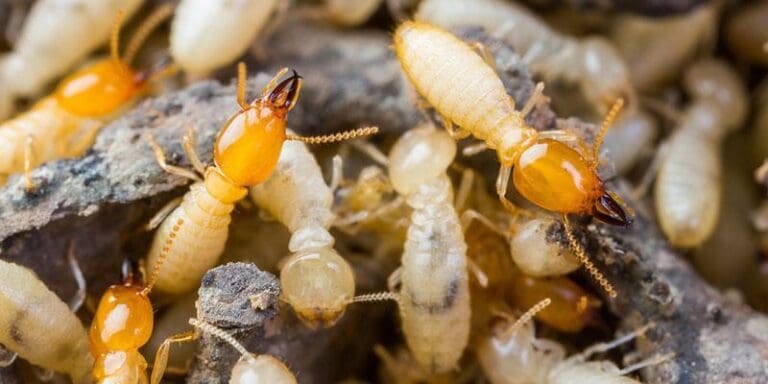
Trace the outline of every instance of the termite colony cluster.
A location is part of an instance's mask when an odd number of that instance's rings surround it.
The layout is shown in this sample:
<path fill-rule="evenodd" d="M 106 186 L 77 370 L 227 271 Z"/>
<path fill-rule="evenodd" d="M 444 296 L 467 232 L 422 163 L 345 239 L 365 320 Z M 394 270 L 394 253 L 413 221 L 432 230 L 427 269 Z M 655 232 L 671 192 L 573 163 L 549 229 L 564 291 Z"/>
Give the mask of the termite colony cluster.
<path fill-rule="evenodd" d="M 686 299 L 705 293 L 688 291 L 674 270 L 691 264 L 718 292 L 701 282 L 707 295 L 728 304 L 691 314 L 727 323 L 729 305 L 767 309 L 768 200 L 760 205 L 760 192 L 768 182 L 768 118 L 768 85 L 760 84 L 768 61 L 768 3 L 728 1 L 553 2 L 489 0 L 221 0 L 9 0 L 0 2 L 0 184 L 0 383 L 33 382 L 113 383 L 206 382 L 253 383 L 576 383 L 767 382 L 766 362 L 754 377 L 719 373 L 718 380 L 702 379 L 701 370 L 713 369 L 686 345 L 663 343 L 684 328 Z M 276 274 L 279 288 L 246 294 L 237 275 L 225 275 L 230 262 Z M 387 44 L 381 62 L 393 64 L 390 83 L 365 48 L 367 39 Z M 321 53 L 328 31 L 363 48 Z M 295 56 L 272 42 L 310 24 L 321 28 L 289 41 Z M 226 310 L 236 307 L 262 319 L 254 326 Z M 731 351 L 723 348 L 700 354 L 724 360 Z M 227 100 L 212 110 L 204 109 L 214 99 Z M 312 58 L 294 66 L 299 51 Z"/>

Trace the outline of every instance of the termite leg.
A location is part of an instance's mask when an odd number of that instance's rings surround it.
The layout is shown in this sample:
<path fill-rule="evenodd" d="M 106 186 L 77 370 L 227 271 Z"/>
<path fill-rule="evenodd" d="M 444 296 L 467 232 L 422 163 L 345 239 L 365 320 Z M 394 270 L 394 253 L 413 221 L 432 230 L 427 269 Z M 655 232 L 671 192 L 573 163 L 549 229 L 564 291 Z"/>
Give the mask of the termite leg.
<path fill-rule="evenodd" d="M 478 154 L 488 149 L 488 148 L 487 144 L 483 142 L 478 143 L 467 146 L 462 150 L 462 154 L 466 157 L 470 157 Z"/>
<path fill-rule="evenodd" d="M 154 152 L 158 165 L 165 171 L 168 173 L 189 179 L 195 181 L 201 181 L 200 177 L 193 172 L 185 168 L 167 164 L 165 154 L 162 148 L 156 143 L 152 134 L 148 133 L 147 139 L 148 143 Z"/>
<path fill-rule="evenodd" d="M 67 253 L 67 257 L 70 268 L 77 285 L 77 291 L 70 300 L 69 305 L 70 310 L 75 314 L 82 306 L 86 297 L 86 282 L 81 269 L 75 255 L 74 247 L 74 243 L 70 242 Z"/>
<path fill-rule="evenodd" d="M 37 162 L 36 156 L 35 149 L 36 142 L 34 136 L 30 135 L 25 136 L 24 157 L 24 173 L 25 189 L 27 193 L 34 192 L 35 186 L 31 176 L 31 171 L 34 166 Z"/>
<path fill-rule="evenodd" d="M 536 106 L 540 100 L 543 94 L 544 84 L 543 82 L 538 82 L 534 88 L 530 96 L 524 105 L 520 112 L 523 117 L 527 116 Z"/>
<path fill-rule="evenodd" d="M 77 143 L 71 146 L 71 153 L 83 153 L 92 146 L 94 141 L 96 137 L 103 125 L 102 123 L 98 122 L 93 122 L 87 125 L 84 129 L 84 133 L 80 135 L 77 139 Z"/>
<path fill-rule="evenodd" d="M 397 290 L 397 286 L 400 285 L 402 273 L 402 267 L 399 267 L 396 269 L 388 276 L 387 281 L 387 286 L 390 291 L 394 292 Z"/>
<path fill-rule="evenodd" d="M 487 47 L 481 42 L 476 41 L 471 43 L 471 46 L 494 71 L 497 71 L 497 66 L 493 55 Z"/>
<path fill-rule="evenodd" d="M 165 219 L 169 215 L 180 205 L 182 201 L 182 197 L 178 197 L 165 204 L 149 221 L 144 228 L 145 231 L 150 231 L 158 227 Z"/>
<path fill-rule="evenodd" d="M 506 196 L 509 180 L 511 173 L 512 167 L 502 164 L 500 167 L 499 173 L 495 185 L 497 194 L 500 201 L 506 210 L 514 215 L 518 215 L 519 208 L 514 205 Z"/>
<path fill-rule="evenodd" d="M 335 194 L 340 185 L 343 178 L 343 160 L 341 156 L 335 155 L 332 160 L 332 173 L 329 188 L 332 194 Z"/>
<path fill-rule="evenodd" d="M 169 350 L 172 343 L 180 343 L 193 341 L 197 337 L 194 331 L 189 331 L 181 334 L 174 335 L 164 340 L 163 342 L 156 352 L 154 363 L 151 374 L 151 384 L 158 384 L 162 378 L 167 365 Z"/>
<path fill-rule="evenodd" d="M 474 275 L 479 284 L 483 288 L 487 288 L 489 280 L 487 275 L 472 259 L 467 259 L 469 271 Z"/>
<path fill-rule="evenodd" d="M 261 97 L 266 97 L 270 92 L 277 84 L 278 80 L 282 77 L 287 73 L 289 69 L 286 67 L 280 69 L 277 73 L 262 89 L 261 93 Z"/>
<path fill-rule="evenodd" d="M 375 162 L 383 166 L 387 167 L 389 163 L 389 160 L 386 154 L 385 154 L 379 149 L 374 145 L 367 141 L 361 140 L 359 141 L 354 141 L 350 142 L 350 145 L 357 150 L 366 155 L 370 158 Z"/>
<path fill-rule="evenodd" d="M 196 149 L 196 142 L 194 130 L 194 126 L 190 125 L 182 139 L 185 152 L 191 163 L 195 169 L 199 174 L 205 174 L 205 166 L 197 154 Z"/>
<path fill-rule="evenodd" d="M 457 212 L 461 212 L 466 204 L 468 200 L 473 184 L 475 173 L 469 168 L 462 169 L 462 174 L 458 189 L 454 201 L 454 207 Z"/>
<path fill-rule="evenodd" d="M 468 209 L 461 214 L 460 220 L 463 231 L 466 231 L 474 219 L 478 221 L 494 232 L 504 237 L 508 237 L 507 231 L 506 231 L 495 223 L 490 220 L 489 218 L 477 211 L 472 209 Z"/>
<path fill-rule="evenodd" d="M 453 123 L 448 117 L 440 115 L 444 127 L 448 133 L 452 138 L 456 140 L 460 140 L 465 138 L 471 135 L 471 132 L 461 127 L 455 128 Z"/>
<path fill-rule="evenodd" d="M 596 353 L 602 353 L 608 351 L 633 340 L 638 337 L 643 335 L 656 324 L 650 323 L 635 330 L 612 341 L 600 343 L 590 346 L 580 353 L 572 356 L 567 359 L 568 362 L 583 362 Z"/>
<path fill-rule="evenodd" d="M 543 139 L 551 139 L 563 142 L 574 142 L 579 140 L 579 137 L 573 133 L 565 130 L 548 130 L 539 132 L 539 137 Z"/>
<path fill-rule="evenodd" d="M 406 201 L 402 196 L 398 196 L 398 197 L 387 203 L 371 211 L 360 212 L 335 221 L 334 225 L 338 227 L 346 227 L 361 223 L 365 221 L 370 221 L 383 216 L 389 212 L 398 208 Z"/>
<path fill-rule="evenodd" d="M 616 374 L 621 376 L 626 375 L 646 367 L 657 365 L 667 361 L 675 357 L 675 353 L 667 353 L 669 354 L 651 356 L 652 357 L 629 366 L 617 371 Z"/>

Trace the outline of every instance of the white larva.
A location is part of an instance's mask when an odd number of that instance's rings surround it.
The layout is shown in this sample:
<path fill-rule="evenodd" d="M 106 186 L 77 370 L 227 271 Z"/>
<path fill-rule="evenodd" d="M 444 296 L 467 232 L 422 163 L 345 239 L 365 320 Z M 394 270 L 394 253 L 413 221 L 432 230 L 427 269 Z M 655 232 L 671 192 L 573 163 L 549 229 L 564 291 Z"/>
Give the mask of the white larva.
<path fill-rule="evenodd" d="M 93 359 L 88 348 L 88 337 L 85 329 L 79 319 L 59 297 L 45 286 L 43 282 L 30 270 L 15 264 L 0 260 L 0 343 L 7 348 L 33 364 L 49 370 L 67 373 L 75 384 L 90 383 L 90 371 L 93 364 Z"/>
<path fill-rule="evenodd" d="M 314 157 L 303 142 L 292 141 L 284 144 L 276 169 L 267 181 L 250 189 L 250 195 L 253 201 L 287 227 L 291 233 L 289 248 L 291 253 L 281 270 L 281 287 L 284 300 L 291 304 L 301 319 L 312 327 L 333 325 L 342 315 L 346 306 L 355 294 L 354 276 L 351 267 L 333 248 L 334 238 L 328 231 L 335 218 L 333 211 L 333 192 L 325 183 L 322 172 Z"/>
<path fill-rule="evenodd" d="M 660 162 L 655 187 L 655 201 L 656 211 L 662 230 L 673 245 L 681 247 L 693 247 L 699 245 L 711 235 L 715 228 L 720 209 L 721 179 L 722 171 L 720 145 L 724 136 L 742 125 L 747 113 L 748 103 L 746 89 L 736 73 L 723 62 L 712 59 L 698 62 L 687 71 L 685 79 L 685 86 L 693 100 L 684 113 L 680 125 L 669 140 Z"/>
<path fill-rule="evenodd" d="M 532 71 L 542 75 L 548 79 L 565 81 L 579 84 L 588 101 L 601 113 L 607 111 L 613 101 L 619 98 L 628 99 L 631 106 L 635 104 L 635 92 L 630 80 L 629 73 L 623 59 L 610 42 L 601 37 L 589 37 L 582 39 L 576 39 L 556 32 L 532 13 L 523 7 L 510 2 L 504 2 L 497 0 L 424 0 L 420 5 L 415 15 L 416 20 L 430 23 L 446 28 L 465 26 L 481 26 L 490 33 L 504 39 L 520 52 L 524 54 L 524 60 L 528 62 Z"/>
<path fill-rule="evenodd" d="M 279 2 L 275 0 L 222 0 L 218 1 L 202 0 L 182 0 L 178 6 L 172 23 L 170 39 L 170 50 L 174 60 L 182 69 L 192 74 L 204 75 L 214 70 L 234 62 L 245 52 L 273 14 Z"/>
<path fill-rule="evenodd" d="M 128 18 L 143 4 L 143 0 L 41 0 L 36 2 L 26 19 L 22 31 L 13 51 L 5 58 L 0 66 L 0 78 L 4 79 L 9 91 L 14 95 L 23 96 L 34 96 L 40 93 L 47 84 L 69 70 L 89 53 L 107 41 L 115 18 L 119 11 L 124 11 Z"/>

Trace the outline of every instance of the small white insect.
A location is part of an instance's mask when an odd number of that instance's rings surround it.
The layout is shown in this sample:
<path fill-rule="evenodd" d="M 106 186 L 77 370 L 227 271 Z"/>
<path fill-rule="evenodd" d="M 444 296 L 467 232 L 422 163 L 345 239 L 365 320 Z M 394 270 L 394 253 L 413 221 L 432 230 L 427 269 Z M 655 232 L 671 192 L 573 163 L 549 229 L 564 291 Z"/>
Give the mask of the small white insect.
<path fill-rule="evenodd" d="M 180 68 L 194 75 L 205 75 L 238 59 L 248 48 L 256 37 L 264 28 L 277 8 L 279 0 L 237 0 L 221 1 L 199 0 L 182 0 L 178 6 L 172 24 L 170 39 L 170 50 L 174 60 Z"/>
<path fill-rule="evenodd" d="M 638 108 L 618 119 L 614 127 L 606 133 L 601 153 L 613 166 L 617 173 L 622 174 L 628 172 L 640 157 L 645 153 L 650 153 L 653 149 L 653 145 L 659 130 L 656 120 L 650 115 Z"/>
<path fill-rule="evenodd" d="M 327 17 L 332 23 L 343 26 L 352 27 L 360 25 L 366 22 L 381 5 L 382 0 L 325 0 L 325 11 Z"/>
<path fill-rule="evenodd" d="M 527 9 L 514 3 L 495 0 L 425 0 L 420 4 L 415 16 L 416 20 L 430 23 L 446 28 L 465 26 L 481 26 L 493 35 L 502 38 L 518 51 L 524 53 L 524 61 L 528 63 L 532 71 L 550 80 L 559 80 L 579 84 L 586 98 L 596 109 L 599 113 L 605 113 L 614 101 L 620 98 L 627 99 L 631 107 L 635 105 L 636 96 L 625 61 L 608 40 L 596 36 L 579 39 L 558 33 Z"/>
<path fill-rule="evenodd" d="M 0 343 L 6 348 L 33 364 L 49 370 L 67 373 L 75 384 L 91 383 L 91 368 L 94 361 L 89 351 L 87 333 L 81 322 L 68 306 L 54 293 L 29 269 L 0 259 Z"/>
<path fill-rule="evenodd" d="M 721 141 L 725 135 L 741 127 L 748 112 L 748 102 L 746 89 L 737 74 L 724 62 L 712 58 L 695 63 L 685 74 L 684 85 L 693 100 L 684 113 L 678 127 L 669 140 L 659 160 L 659 167 L 655 187 L 655 202 L 656 212 L 663 231 L 672 245 L 682 247 L 693 247 L 701 244 L 712 234 L 716 226 L 720 208 L 721 180 Z"/>
<path fill-rule="evenodd" d="M 108 40 L 115 15 L 122 10 L 129 18 L 139 7 L 144 0 L 41 0 L 36 2 L 26 19 L 19 38 L 12 52 L 0 63 L 0 76 L 4 81 L 7 91 L 16 96 L 34 96 L 40 93 L 48 83 L 68 71 L 90 52 L 102 45 Z"/>
<path fill-rule="evenodd" d="M 604 352 L 628 342 L 645 333 L 650 326 L 644 327 L 608 343 L 599 343 L 586 349 L 581 353 L 565 359 L 565 348 L 559 343 L 553 340 L 536 338 L 534 326 L 531 320 L 534 314 L 549 305 L 549 299 L 545 299 L 516 320 L 510 315 L 508 320 L 514 321 L 493 330 L 492 334 L 484 336 L 476 348 L 478 358 L 491 384 L 564 384 L 579 383 L 602 384 L 637 384 L 641 382 L 624 376 L 642 368 L 660 363 L 670 359 L 672 355 L 657 356 L 625 368 L 621 370 L 611 362 L 606 360 L 590 362 L 586 360 L 596 353 Z"/>

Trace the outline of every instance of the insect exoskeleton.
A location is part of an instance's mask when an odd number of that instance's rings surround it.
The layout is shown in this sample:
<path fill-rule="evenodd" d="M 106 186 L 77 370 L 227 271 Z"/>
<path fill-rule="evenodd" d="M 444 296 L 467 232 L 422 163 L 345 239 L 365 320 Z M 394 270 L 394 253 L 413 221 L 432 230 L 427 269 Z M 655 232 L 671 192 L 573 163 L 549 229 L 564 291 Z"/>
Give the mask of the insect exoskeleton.
<path fill-rule="evenodd" d="M 88 339 L 87 334 L 81 322 L 65 303 L 53 292 L 29 269 L 0 259 L 0 344 L 31 363 L 43 368 L 68 374 L 75 384 L 90 383 L 90 371 L 93 361 L 88 351 Z"/>
<path fill-rule="evenodd" d="M 150 280 L 149 285 L 156 284 L 159 291 L 172 294 L 182 294 L 192 290 L 206 271 L 215 265 L 223 250 L 228 234 L 228 228 L 234 204 L 247 195 L 247 188 L 260 184 L 268 179 L 276 167 L 285 140 L 296 140 L 314 143 L 332 142 L 372 132 L 368 128 L 318 137 L 304 137 L 286 134 L 286 116 L 295 105 L 301 88 L 301 78 L 295 71 L 283 81 L 279 80 L 289 69 L 283 69 L 264 88 L 260 97 L 250 103 L 245 102 L 245 88 L 246 74 L 245 65 L 241 63 L 239 67 L 237 100 L 240 110 L 227 121 L 218 134 L 214 147 L 214 165 L 206 168 L 195 152 L 192 130 L 184 137 L 184 148 L 197 172 L 204 175 L 203 181 L 190 170 L 166 164 L 164 151 L 155 143 L 150 133 L 148 138 L 160 166 L 169 173 L 195 180 L 180 204 L 174 200 L 151 221 L 149 227 L 160 225 L 148 255 L 148 266 L 158 278 Z"/>
<path fill-rule="evenodd" d="M 154 322 L 154 312 L 149 297 L 150 287 L 146 287 L 132 271 L 126 269 L 123 284 L 110 286 L 102 296 L 93 319 L 89 333 L 91 355 L 96 359 L 91 376 L 96 383 L 147 383 L 147 362 L 138 350 L 143 345 L 147 343 L 152 333 Z"/>
<path fill-rule="evenodd" d="M 97 61 L 63 79 L 54 92 L 37 103 L 28 111 L 0 125 L 0 176 L 23 171 L 28 191 L 34 187 L 29 173 L 32 168 L 46 161 L 80 156 L 90 147 L 103 124 L 125 109 L 146 87 L 151 80 L 162 73 L 164 68 L 159 67 L 141 72 L 134 71 L 129 64 L 150 32 L 173 12 L 171 6 L 162 6 L 151 14 L 130 41 L 123 57 L 119 55 L 118 39 L 122 13 L 115 20 L 110 46 L 111 56 Z"/>
<path fill-rule="evenodd" d="M 109 0 L 101 1 L 79 0 L 38 0 L 27 17 L 14 50 L 0 66 L 0 77 L 5 80 L 8 91 L 18 96 L 33 96 L 41 92 L 48 83 L 64 73 L 84 58 L 87 54 L 101 45 L 108 39 L 114 15 L 121 11 L 130 16 L 139 8 L 144 0 Z"/>
<path fill-rule="evenodd" d="M 251 188 L 250 195 L 254 202 L 288 227 L 291 234 L 289 249 L 291 253 L 281 268 L 280 277 L 283 300 L 289 303 L 303 322 L 312 327 L 333 325 L 343 314 L 348 303 L 353 299 L 355 291 L 354 273 L 348 262 L 333 249 L 334 237 L 328 232 L 335 218 L 333 211 L 333 192 L 325 182 L 319 165 L 303 142 L 290 142 L 285 144 L 272 177 L 260 185 Z M 359 134 L 375 133 L 376 127 L 358 129 Z"/>
<path fill-rule="evenodd" d="M 172 25 L 170 40 L 170 49 L 175 62 L 185 71 L 194 74 L 203 75 L 233 62 L 245 52 L 270 19 L 280 2 L 276 0 L 244 0 L 228 1 L 184 0 L 179 3 Z"/>
<path fill-rule="evenodd" d="M 450 33 L 435 26 L 419 22 L 405 22 L 398 27 L 394 35 L 396 53 L 404 72 L 416 89 L 443 118 L 447 129 L 458 137 L 473 135 L 484 142 L 485 147 L 496 151 L 501 165 L 496 184 L 496 191 L 501 202 L 512 212 L 519 211 L 506 197 L 510 174 L 518 192 L 529 201 L 547 210 L 563 214 L 570 242 L 580 260 L 611 296 L 617 295 L 611 286 L 588 259 L 570 230 L 567 214 L 589 215 L 609 224 L 627 226 L 631 220 L 614 194 L 606 190 L 596 168 L 598 163 L 598 151 L 605 133 L 623 105 L 623 100 L 619 99 L 610 110 L 588 156 L 583 155 L 558 139 L 570 138 L 570 133 L 559 131 L 538 131 L 526 124 L 524 118 L 532 110 L 541 94 L 543 85 L 539 84 L 521 111 L 515 111 L 515 102 L 507 94 L 501 81 L 493 69 L 468 45 Z M 455 122 L 461 128 L 455 132 L 452 127 Z"/>
<path fill-rule="evenodd" d="M 517 274 L 512 278 L 508 294 L 509 300 L 517 308 L 528 308 L 547 298 L 551 299 L 551 304 L 536 314 L 536 319 L 549 326 L 562 332 L 577 333 L 589 325 L 594 325 L 598 319 L 598 313 L 601 303 L 599 299 L 582 288 L 567 277 L 538 278 Z"/>
<path fill-rule="evenodd" d="M 586 98 L 599 113 L 605 113 L 613 101 L 619 98 L 625 98 L 634 106 L 636 96 L 626 64 L 621 56 L 608 40 L 597 36 L 588 37 L 580 40 L 558 33 L 524 7 L 513 3 L 496 0 L 423 0 L 414 16 L 416 20 L 433 24 L 446 28 L 465 26 L 480 26 L 493 35 L 502 38 L 525 56 L 524 61 L 528 62 L 532 71 L 543 76 L 549 80 L 559 80 L 579 84 Z"/>
<path fill-rule="evenodd" d="M 650 326 L 646 326 L 608 343 L 600 343 L 586 349 L 582 353 L 566 358 L 565 348 L 556 341 L 536 337 L 534 326 L 531 320 L 534 314 L 549 305 L 549 299 L 544 299 L 519 318 L 506 314 L 506 323 L 500 323 L 481 339 L 475 348 L 478 359 L 487 377 L 492 384 L 525 384 L 530 383 L 553 384 L 582 383 L 611 384 L 631 384 L 640 382 L 625 376 L 630 373 L 648 366 L 659 364 L 672 358 L 672 354 L 655 356 L 625 368 L 620 369 L 608 360 L 590 362 L 586 360 L 593 354 L 606 351 L 628 342 L 645 333 Z"/>
<path fill-rule="evenodd" d="M 684 113 L 679 126 L 668 141 L 660 160 L 655 187 L 655 201 L 656 211 L 662 230 L 673 245 L 681 247 L 692 247 L 702 244 L 714 231 L 720 210 L 721 176 L 722 169 L 720 147 L 722 139 L 726 134 L 740 127 L 743 123 L 747 113 L 748 103 L 746 89 L 738 76 L 726 63 L 712 59 L 699 61 L 689 69 L 684 80 L 684 85 L 693 100 Z"/>

